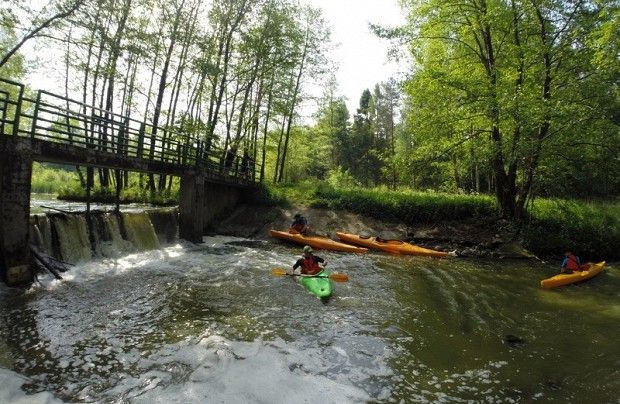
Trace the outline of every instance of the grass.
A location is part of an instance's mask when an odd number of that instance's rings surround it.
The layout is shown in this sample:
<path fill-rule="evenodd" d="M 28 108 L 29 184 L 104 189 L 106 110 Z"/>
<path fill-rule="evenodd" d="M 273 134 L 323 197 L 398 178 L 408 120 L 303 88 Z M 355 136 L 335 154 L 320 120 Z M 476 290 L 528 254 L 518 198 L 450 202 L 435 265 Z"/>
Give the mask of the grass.
<path fill-rule="evenodd" d="M 483 195 L 458 195 L 445 193 L 405 191 L 393 191 L 382 188 L 336 188 L 328 185 L 306 182 L 299 184 L 269 185 L 266 190 L 279 205 L 294 203 L 319 208 L 340 209 L 380 219 L 410 223 L 429 223 L 442 220 L 459 219 L 492 215 L 497 211 L 494 198 Z"/>
<path fill-rule="evenodd" d="M 567 250 L 571 250 L 587 260 L 616 260 L 620 258 L 620 205 L 616 202 L 586 202 L 556 199 L 542 199 L 536 201 L 531 213 L 531 221 L 524 226 L 524 236 L 526 247 L 544 256 L 557 255 Z"/>
<path fill-rule="evenodd" d="M 147 203 L 162 206 L 172 206 L 178 204 L 179 196 L 179 192 L 177 188 L 170 191 L 153 192 L 134 186 L 131 187 L 122 189 L 120 195 L 120 203 L 124 204 L 133 203 Z M 79 185 L 61 188 L 58 192 L 58 199 L 63 200 L 86 202 L 86 190 Z M 103 203 L 116 203 L 115 188 L 106 188 L 94 187 L 91 191 L 91 201 Z"/>
<path fill-rule="evenodd" d="M 68 186 L 75 186 L 79 185 L 79 179 L 76 172 L 73 170 L 61 169 L 49 166 L 41 163 L 35 162 L 33 165 L 31 187 L 31 192 L 36 193 L 57 193 L 62 188 Z"/>

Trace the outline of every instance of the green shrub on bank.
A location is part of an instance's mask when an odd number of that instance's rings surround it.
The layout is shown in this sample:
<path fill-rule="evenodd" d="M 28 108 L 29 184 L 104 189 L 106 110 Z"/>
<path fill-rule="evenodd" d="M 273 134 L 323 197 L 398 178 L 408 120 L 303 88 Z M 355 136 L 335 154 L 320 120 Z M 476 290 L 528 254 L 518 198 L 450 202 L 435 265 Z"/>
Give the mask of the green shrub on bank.
<path fill-rule="evenodd" d="M 545 256 L 556 255 L 570 249 L 585 260 L 617 260 L 620 256 L 620 204 L 608 202 L 589 202 L 571 201 L 556 199 L 542 199 L 536 201 L 532 210 L 530 220 L 524 227 L 524 238 L 526 247 L 538 254 Z"/>
<path fill-rule="evenodd" d="M 310 205 L 314 201 L 315 197 L 314 195 L 317 187 L 317 184 L 313 182 L 303 182 L 301 183 L 272 185 L 274 184 L 263 185 L 263 188 L 270 199 L 271 205 L 278 206 L 290 206 L 291 203 L 306 205 Z"/>
<path fill-rule="evenodd" d="M 120 203 L 124 204 L 133 203 L 146 203 L 163 206 L 172 206 L 178 204 L 179 197 L 179 193 L 178 189 L 160 191 L 154 192 L 134 186 L 121 189 L 120 198 Z M 58 191 L 58 199 L 61 200 L 85 202 L 87 199 L 86 190 L 79 185 L 72 186 L 65 186 Z M 91 191 L 91 201 L 95 202 L 112 204 L 116 202 L 116 192 L 114 187 L 108 188 L 94 187 Z"/>
<path fill-rule="evenodd" d="M 340 209 L 380 219 L 410 223 L 427 223 L 435 221 L 461 219 L 483 216 L 494 215 L 496 211 L 495 199 L 489 196 L 481 195 L 459 195 L 443 193 L 404 191 L 393 191 L 381 188 L 368 189 L 360 188 L 336 188 L 330 185 L 307 182 L 299 184 L 268 185 L 269 193 L 279 200 L 285 200 L 304 205 L 320 208 Z"/>
<path fill-rule="evenodd" d="M 271 187 L 260 184 L 257 191 L 252 193 L 248 195 L 244 195 L 246 202 L 257 205 L 268 206 L 281 206 L 286 207 L 290 206 L 289 198 L 283 193 Z"/>
<path fill-rule="evenodd" d="M 496 211 L 495 200 L 491 197 L 482 195 L 463 195 L 440 193 L 405 191 L 392 191 L 380 188 L 374 189 L 353 188 L 347 189 L 336 189 L 330 186 L 319 186 L 315 193 L 316 201 L 312 205 L 346 210 L 360 214 L 386 220 L 396 220 L 408 223 L 430 223 L 443 220 L 457 220 L 483 216 L 494 215 Z"/>
<path fill-rule="evenodd" d="M 31 180 L 31 192 L 36 193 L 55 193 L 60 189 L 68 185 L 73 186 L 79 186 L 79 179 L 75 170 L 68 170 L 55 167 L 51 167 L 43 163 L 35 162 L 33 164 Z"/>

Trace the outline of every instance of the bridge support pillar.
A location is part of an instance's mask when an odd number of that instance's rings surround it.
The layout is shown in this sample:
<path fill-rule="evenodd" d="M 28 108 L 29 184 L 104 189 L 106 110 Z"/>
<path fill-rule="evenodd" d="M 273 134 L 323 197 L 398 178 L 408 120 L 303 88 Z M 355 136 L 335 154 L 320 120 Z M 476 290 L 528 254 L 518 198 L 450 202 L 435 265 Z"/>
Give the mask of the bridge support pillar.
<path fill-rule="evenodd" d="M 181 177 L 180 190 L 179 215 L 179 237 L 188 241 L 196 243 L 202 242 L 203 230 L 203 222 L 205 202 L 205 184 L 204 177 L 200 175 L 186 175 Z"/>
<path fill-rule="evenodd" d="M 0 274 L 4 282 L 9 286 L 19 286 L 32 283 L 34 279 L 34 274 L 30 264 L 29 233 L 30 198 L 32 166 L 33 161 L 30 152 L 23 142 L 18 142 L 5 135 L 0 141 Z"/>

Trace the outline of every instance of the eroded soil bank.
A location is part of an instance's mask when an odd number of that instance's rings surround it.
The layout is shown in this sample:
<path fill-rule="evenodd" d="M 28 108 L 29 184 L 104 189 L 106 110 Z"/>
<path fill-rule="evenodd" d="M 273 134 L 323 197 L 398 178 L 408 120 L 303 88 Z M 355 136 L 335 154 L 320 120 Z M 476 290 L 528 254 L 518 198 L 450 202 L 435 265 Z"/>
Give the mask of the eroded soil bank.
<path fill-rule="evenodd" d="M 498 221 L 494 219 L 457 221 L 444 221 L 432 224 L 422 224 L 408 225 L 401 223 L 387 222 L 344 211 L 303 207 L 294 207 L 288 208 L 245 205 L 240 205 L 228 216 L 214 224 L 211 230 L 216 234 L 271 240 L 270 229 L 287 230 L 295 213 L 301 213 L 308 219 L 310 228 L 318 234 L 328 235 L 335 240 L 337 231 L 370 236 L 379 236 L 383 238 L 405 240 L 421 246 L 443 251 L 456 251 L 457 255 L 468 257 L 522 258 L 526 259 L 537 258 L 521 246 L 517 235 L 507 222 Z"/>

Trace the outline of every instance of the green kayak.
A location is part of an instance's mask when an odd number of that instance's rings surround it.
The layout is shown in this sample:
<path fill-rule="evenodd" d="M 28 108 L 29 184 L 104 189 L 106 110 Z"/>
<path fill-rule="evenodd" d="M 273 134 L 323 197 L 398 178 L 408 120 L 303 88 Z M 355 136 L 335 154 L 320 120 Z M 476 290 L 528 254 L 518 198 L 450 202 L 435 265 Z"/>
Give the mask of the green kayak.
<path fill-rule="evenodd" d="M 333 289 L 331 280 L 328 278 L 330 274 L 328 271 L 323 270 L 315 276 L 311 277 L 309 276 L 301 277 L 301 282 L 305 287 L 308 291 L 319 298 L 326 298 L 331 296 Z"/>

